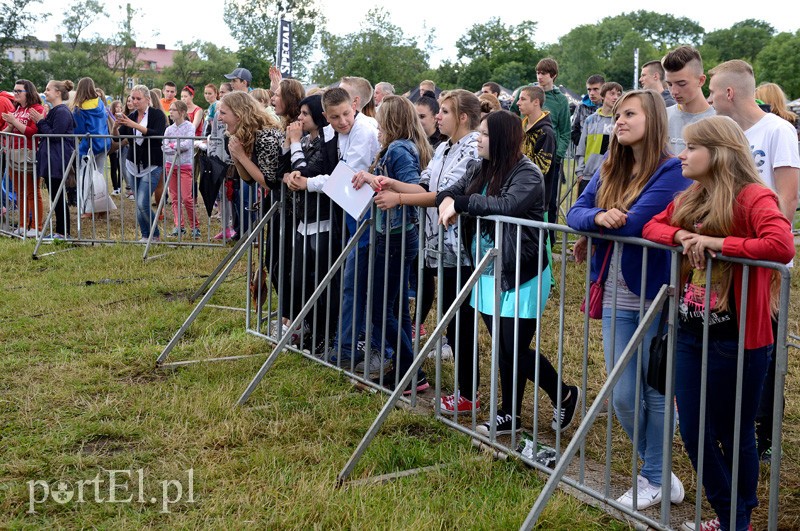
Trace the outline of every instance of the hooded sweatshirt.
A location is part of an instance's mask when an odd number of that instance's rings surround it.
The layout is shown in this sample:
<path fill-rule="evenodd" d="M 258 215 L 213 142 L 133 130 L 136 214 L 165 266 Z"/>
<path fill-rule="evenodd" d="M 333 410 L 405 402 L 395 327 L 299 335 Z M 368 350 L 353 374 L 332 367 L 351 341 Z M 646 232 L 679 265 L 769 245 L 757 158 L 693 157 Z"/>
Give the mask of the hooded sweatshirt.
<path fill-rule="evenodd" d="M 528 116 L 523 118 L 522 126 L 525 133 L 523 141 L 522 151 L 533 163 L 537 165 L 545 176 L 549 173 L 556 150 L 557 141 L 552 125 L 549 112 L 544 110 L 542 114 L 529 129 Z"/>
<path fill-rule="evenodd" d="M 14 95 L 8 92 L 2 91 L 0 94 L 0 131 L 6 127 L 6 123 L 2 116 L 3 113 L 13 113 L 15 108 L 14 101 Z"/>
<path fill-rule="evenodd" d="M 614 118 L 612 114 L 605 115 L 602 108 L 585 119 L 580 140 L 576 152 L 576 166 L 575 173 L 581 176 L 584 181 L 590 180 L 599 168 L 606 153 L 614 125 Z"/>
<path fill-rule="evenodd" d="M 582 98 L 581 104 L 575 111 L 572 118 L 571 137 L 572 142 L 577 146 L 579 144 L 583 125 L 586 119 L 591 115 L 598 110 L 598 106 L 593 102 L 591 100 L 588 95 L 583 95 Z"/>
<path fill-rule="evenodd" d="M 100 98 L 94 98 L 85 101 L 81 105 L 74 110 L 75 126 L 75 134 L 109 135 L 105 105 Z M 92 150 L 95 155 L 102 152 L 109 150 L 111 145 L 111 138 L 92 138 L 91 143 Z M 85 138 L 81 140 L 79 147 L 79 154 L 81 157 L 86 156 L 89 150 L 89 142 Z"/>

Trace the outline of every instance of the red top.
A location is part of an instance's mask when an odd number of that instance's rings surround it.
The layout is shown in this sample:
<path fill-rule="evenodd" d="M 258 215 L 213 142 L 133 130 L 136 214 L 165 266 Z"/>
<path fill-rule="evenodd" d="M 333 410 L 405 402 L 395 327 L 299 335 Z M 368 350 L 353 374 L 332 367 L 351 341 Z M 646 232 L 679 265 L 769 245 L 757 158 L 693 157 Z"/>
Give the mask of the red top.
<path fill-rule="evenodd" d="M 187 113 L 189 122 L 193 123 L 195 116 L 199 111 L 202 115 L 203 111 L 202 107 L 196 106 L 193 112 Z M 203 132 L 203 121 L 201 120 L 195 131 L 195 137 L 201 137 Z"/>
<path fill-rule="evenodd" d="M 726 256 L 787 263 L 795 256 L 794 242 L 789 221 L 780 211 L 776 194 L 761 184 L 749 184 L 741 190 L 734 205 L 734 227 L 731 235 L 724 238 L 722 253 Z M 748 291 L 745 331 L 745 349 L 761 348 L 773 343 L 770 309 L 770 283 L 773 270 L 759 267 L 751 267 Z M 676 201 L 672 201 L 663 212 L 657 215 L 643 227 L 643 237 L 661 244 L 674 245 L 674 234 L 681 229 L 670 224 Z M 737 308 L 740 308 L 743 265 L 733 263 L 733 282 Z"/>
<path fill-rule="evenodd" d="M 24 133 L 21 133 L 15 126 L 11 126 L 10 133 L 15 134 L 24 134 L 26 139 L 25 146 L 29 149 L 34 149 L 32 137 L 39 131 L 35 121 L 31 119 L 29 113 L 32 108 L 41 114 L 45 114 L 43 106 L 37 103 L 27 107 L 19 107 L 12 113 L 25 127 Z M 13 137 L 8 137 L 9 146 L 13 148 L 19 148 L 23 147 L 20 139 Z"/>

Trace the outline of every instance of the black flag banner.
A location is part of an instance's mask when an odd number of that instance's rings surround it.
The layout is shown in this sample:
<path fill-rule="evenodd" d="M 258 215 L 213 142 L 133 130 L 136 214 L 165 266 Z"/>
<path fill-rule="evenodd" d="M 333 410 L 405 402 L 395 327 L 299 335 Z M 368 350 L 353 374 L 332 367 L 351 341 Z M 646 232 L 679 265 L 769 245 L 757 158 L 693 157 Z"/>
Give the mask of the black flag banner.
<path fill-rule="evenodd" d="M 277 45 L 277 65 L 281 73 L 284 78 L 292 78 L 292 32 L 291 21 L 281 19 L 279 23 Z"/>

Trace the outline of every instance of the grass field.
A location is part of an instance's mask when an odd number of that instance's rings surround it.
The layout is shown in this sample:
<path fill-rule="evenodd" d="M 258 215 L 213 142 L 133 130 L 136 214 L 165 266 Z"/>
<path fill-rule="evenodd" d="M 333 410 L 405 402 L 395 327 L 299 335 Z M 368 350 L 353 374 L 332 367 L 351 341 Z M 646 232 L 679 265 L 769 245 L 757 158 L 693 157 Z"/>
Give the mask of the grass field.
<path fill-rule="evenodd" d="M 32 261 L 33 243 L 0 239 L 0 270 L 4 285 L 0 315 L 0 419 L 0 528 L 213 528 L 217 529 L 396 528 L 515 528 L 520 525 L 544 482 L 517 462 L 496 462 L 473 449 L 469 440 L 430 418 L 401 410 L 395 411 L 356 469 L 355 479 L 434 464 L 442 467 L 392 482 L 334 489 L 336 476 L 383 404 L 383 397 L 358 391 L 338 374 L 292 355 L 282 356 L 245 408 L 231 406 L 264 358 L 196 365 L 172 373 L 154 370 L 154 360 L 193 307 L 187 298 L 224 255 L 219 249 L 168 249 L 162 258 L 142 263 L 140 246 L 124 245 L 83 248 Z M 178 358 L 267 353 L 267 343 L 244 333 L 243 313 L 207 309 L 173 355 Z M 549 505 L 542 526 L 550 529 L 619 529 L 627 527 L 561 493 Z M 237 269 L 215 298 L 215 303 L 241 307 L 245 273 Z"/>
<path fill-rule="evenodd" d="M 359 392 L 342 375 L 294 355 L 281 356 L 244 408 L 232 406 L 271 349 L 265 341 L 244 333 L 244 313 L 207 308 L 170 357 L 180 359 L 256 354 L 264 355 L 234 362 L 200 364 L 169 372 L 155 369 L 155 359 L 195 305 L 187 299 L 226 252 L 219 249 L 165 248 L 163 257 L 143 263 L 140 246 L 123 245 L 80 248 L 34 261 L 30 258 L 34 243 L 0 239 L 0 270 L 4 286 L 0 307 L 0 500 L 0 528 L 147 528 L 284 529 L 333 528 L 515 529 L 521 524 L 544 483 L 542 478 L 515 461 L 496 461 L 474 450 L 469 439 L 427 416 L 400 409 L 393 412 L 352 476 L 357 480 L 402 470 L 438 465 L 435 469 L 386 483 L 355 484 L 336 490 L 335 478 L 384 403 L 383 396 Z M 781 529 L 800 527 L 800 435 L 798 425 L 797 361 L 790 350 L 784 461 L 781 482 Z M 625 529 L 629 526 L 558 492 L 540 521 L 541 529 Z M 238 266 L 214 298 L 216 305 L 243 306 L 245 266 Z M 618 426 L 615 430 L 614 472 L 625 473 L 631 448 Z M 691 468 L 676 436 L 676 471 L 687 486 L 687 501 L 694 493 Z M 565 350 L 580 353 L 581 319 L 575 314 L 567 325 Z M 604 460 L 603 426 L 598 426 L 587 451 L 591 459 Z M 763 475 L 756 522 L 765 525 L 767 475 Z M 574 381 L 580 377 L 579 359 L 567 360 L 566 372 Z M 582 294 L 576 285 L 567 290 L 568 304 L 577 308 Z M 591 364 L 603 364 L 597 336 L 593 336 Z M 589 386 L 590 394 L 602 385 L 602 373 L 594 367 Z M 547 330 L 542 348 L 553 350 L 554 330 Z M 790 320 L 790 332 L 797 334 L 797 319 Z M 798 315 L 795 296 L 791 316 Z"/>

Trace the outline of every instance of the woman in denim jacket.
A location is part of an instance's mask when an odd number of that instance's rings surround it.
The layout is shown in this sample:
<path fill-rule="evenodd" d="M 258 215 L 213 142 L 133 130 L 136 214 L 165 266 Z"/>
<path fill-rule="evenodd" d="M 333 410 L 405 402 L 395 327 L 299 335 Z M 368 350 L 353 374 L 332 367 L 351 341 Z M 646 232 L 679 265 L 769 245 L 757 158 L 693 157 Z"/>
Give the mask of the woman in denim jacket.
<path fill-rule="evenodd" d="M 413 350 L 411 338 L 411 323 L 408 298 L 408 282 L 411 264 L 418 252 L 417 208 L 406 208 L 402 203 L 384 210 L 379 210 L 375 218 L 376 230 L 376 240 L 373 279 L 371 353 L 356 368 L 356 372 L 367 370 L 372 378 L 381 378 L 389 366 L 383 353 L 390 344 L 399 348 L 399 378 L 403 377 L 413 361 Z M 412 103 L 404 97 L 390 96 L 383 100 L 378 115 L 380 150 L 371 169 L 372 173 L 361 171 L 353 177 L 355 189 L 367 184 L 378 186 L 377 176 L 387 176 L 401 182 L 419 183 L 421 168 L 426 167 L 431 157 L 431 149 Z M 424 372 L 420 371 L 417 380 L 417 391 L 429 388 Z M 397 380 L 382 382 L 385 387 L 393 388 Z M 398 296 L 402 302 L 402 314 L 398 316 Z M 399 345 L 393 344 L 400 337 Z"/>

